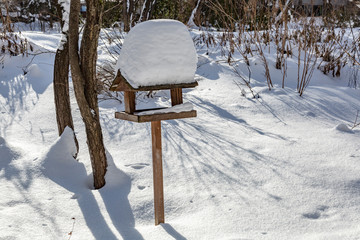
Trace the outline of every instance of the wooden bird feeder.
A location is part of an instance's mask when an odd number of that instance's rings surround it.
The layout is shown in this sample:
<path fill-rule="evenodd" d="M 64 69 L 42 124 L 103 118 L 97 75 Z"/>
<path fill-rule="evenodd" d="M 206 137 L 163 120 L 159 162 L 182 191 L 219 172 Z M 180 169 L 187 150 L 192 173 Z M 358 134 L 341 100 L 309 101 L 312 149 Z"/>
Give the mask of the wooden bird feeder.
<path fill-rule="evenodd" d="M 161 120 L 166 120 L 186 118 L 196 117 L 197 113 L 196 110 L 177 110 L 175 109 L 183 104 L 182 88 L 192 88 L 198 85 L 196 81 L 191 83 L 163 85 L 147 86 L 135 88 L 131 86 L 127 80 L 121 74 L 120 70 L 118 70 L 117 75 L 111 86 L 110 90 L 115 91 L 124 91 L 124 97 L 125 111 L 115 113 L 115 118 L 135 122 L 151 122 L 152 147 L 153 169 L 154 200 L 155 216 L 155 225 L 165 222 L 164 211 L 163 177 L 162 168 L 162 156 L 161 133 Z M 137 91 L 152 91 L 155 90 L 170 90 L 172 107 L 168 108 L 144 109 L 136 109 L 135 95 Z"/>
<path fill-rule="evenodd" d="M 124 91 L 124 97 L 125 111 L 115 113 L 115 118 L 126 120 L 134 122 L 151 122 L 156 121 L 176 119 L 185 118 L 196 117 L 196 110 L 185 111 L 175 112 L 171 112 L 171 108 L 164 111 L 166 108 L 145 109 L 139 110 L 136 109 L 135 98 L 135 92 L 140 91 L 170 90 L 171 97 L 171 101 L 172 107 L 183 103 L 182 88 L 192 88 L 198 85 L 196 81 L 192 83 L 176 84 L 163 85 L 147 86 L 136 88 L 132 87 L 126 79 L 121 74 L 119 69 L 117 75 L 110 88 L 111 91 Z M 147 111 L 151 114 L 146 114 Z"/>
<path fill-rule="evenodd" d="M 154 201 L 155 215 L 155 225 L 165 222 L 164 211 L 163 179 L 162 166 L 161 121 L 166 120 L 196 117 L 196 112 L 190 103 L 183 103 L 182 89 L 196 87 L 197 83 L 194 79 L 196 69 L 197 57 L 196 51 L 191 37 L 186 26 L 179 21 L 166 19 L 152 20 L 140 23 L 131 29 L 127 35 L 122 47 L 116 67 L 116 77 L 113 82 L 110 91 L 124 91 L 124 99 L 125 111 L 115 113 L 115 118 L 135 122 L 151 122 L 152 147 L 153 169 Z M 156 90 L 170 90 L 171 98 L 171 107 L 166 108 L 148 109 L 137 109 L 135 100 L 136 92 L 141 91 L 153 91 Z"/>

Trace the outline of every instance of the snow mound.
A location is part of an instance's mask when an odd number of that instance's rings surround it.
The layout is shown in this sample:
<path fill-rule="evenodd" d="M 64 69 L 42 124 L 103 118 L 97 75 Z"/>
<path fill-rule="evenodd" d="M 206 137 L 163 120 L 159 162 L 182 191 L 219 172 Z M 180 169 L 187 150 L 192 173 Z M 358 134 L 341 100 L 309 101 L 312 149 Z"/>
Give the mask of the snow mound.
<path fill-rule="evenodd" d="M 126 188 L 128 192 L 130 191 L 131 181 L 130 177 L 122 171 L 118 169 L 111 155 L 108 151 L 106 151 L 107 161 L 108 166 L 107 167 L 107 171 L 105 177 L 106 185 L 104 186 L 103 191 L 108 190 L 117 189 L 118 191 L 123 188 Z"/>
<path fill-rule="evenodd" d="M 36 93 L 40 94 L 44 93 L 51 81 L 48 77 L 48 73 L 37 64 L 33 64 L 29 66 L 27 70 L 28 71 L 27 74 L 28 81 L 31 85 L 33 89 Z"/>
<path fill-rule="evenodd" d="M 136 113 L 136 115 L 150 115 L 154 114 L 171 113 L 177 113 L 189 111 L 193 110 L 193 105 L 190 103 L 183 103 L 185 104 L 181 104 L 173 106 L 168 108 L 155 110 L 141 111 L 143 112 Z"/>
<path fill-rule="evenodd" d="M 346 125 L 347 124 L 342 123 L 336 126 L 336 130 L 343 132 L 352 133 L 354 132 Z"/>
<path fill-rule="evenodd" d="M 35 78 L 42 78 L 44 76 L 43 71 L 37 64 L 31 64 L 28 68 L 28 77 Z"/>
<path fill-rule="evenodd" d="M 62 134 L 49 149 L 44 158 L 42 166 L 43 166 L 43 173 L 55 182 L 73 192 L 77 192 L 79 188 L 80 189 L 88 188 L 86 171 L 84 165 L 75 160 L 73 156 L 76 154 L 76 146 L 74 140 L 74 134 L 72 129 L 67 126 Z"/>
<path fill-rule="evenodd" d="M 68 127 L 67 126 L 62 134 L 55 142 L 51 147 L 47 154 L 47 157 L 53 162 L 55 162 L 59 160 L 60 162 L 58 167 L 60 167 L 66 165 L 65 167 L 69 167 L 69 165 L 71 165 L 75 162 L 74 157 L 76 154 L 76 146 L 74 140 L 74 134 L 72 129 Z M 64 159 L 70 159 L 70 161 L 66 160 Z"/>
<path fill-rule="evenodd" d="M 197 67 L 197 54 L 191 37 L 185 25 L 178 21 L 172 20 L 158 19 L 160 20 L 152 20 L 141 23 L 132 28 L 126 37 L 121 50 L 118 61 L 115 67 L 116 74 L 119 68 L 121 73 L 134 88 L 142 86 L 150 86 L 167 84 L 194 83 L 194 78 Z"/>

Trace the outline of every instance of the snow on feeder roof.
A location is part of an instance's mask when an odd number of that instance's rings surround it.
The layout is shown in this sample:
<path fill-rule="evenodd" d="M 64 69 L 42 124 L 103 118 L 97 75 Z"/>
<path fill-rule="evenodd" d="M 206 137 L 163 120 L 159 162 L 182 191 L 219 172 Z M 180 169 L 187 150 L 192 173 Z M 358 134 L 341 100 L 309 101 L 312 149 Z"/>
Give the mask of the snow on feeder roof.
<path fill-rule="evenodd" d="M 185 25 L 175 20 L 161 19 L 159 20 L 152 20 L 140 23 L 130 30 L 124 41 L 115 69 L 117 76 L 111 89 L 116 91 L 127 90 L 145 90 L 166 89 L 173 88 L 169 85 L 174 85 L 174 87 L 193 87 L 197 85 L 194 79 L 195 73 L 197 66 L 197 54 L 191 37 Z M 124 84 L 128 86 L 118 86 Z M 119 83 L 125 80 L 125 83 Z"/>
<path fill-rule="evenodd" d="M 165 222 L 163 185 L 161 131 L 161 121 L 166 120 L 196 117 L 197 113 L 193 108 L 191 103 L 183 103 L 182 88 L 194 87 L 198 85 L 194 78 L 195 73 L 197 66 L 197 57 L 193 42 L 187 29 L 182 23 L 172 20 L 151 20 L 137 25 L 129 32 L 124 42 L 116 67 L 116 77 L 109 90 L 116 91 L 124 91 L 124 103 L 125 111 L 119 112 L 115 112 L 115 118 L 135 122 L 151 122 L 151 132 L 153 164 L 154 204 L 155 225 Z M 172 107 L 152 109 L 136 109 L 136 101 L 135 96 L 137 91 L 159 90 L 162 89 L 170 89 Z"/>

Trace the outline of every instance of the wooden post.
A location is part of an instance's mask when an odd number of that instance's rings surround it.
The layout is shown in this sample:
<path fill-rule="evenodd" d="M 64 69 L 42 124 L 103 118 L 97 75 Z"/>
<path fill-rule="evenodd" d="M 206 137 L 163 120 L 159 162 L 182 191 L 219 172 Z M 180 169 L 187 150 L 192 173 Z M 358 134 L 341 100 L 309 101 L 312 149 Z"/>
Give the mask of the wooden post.
<path fill-rule="evenodd" d="M 135 92 L 131 91 L 125 91 L 124 94 L 125 111 L 126 112 L 131 114 L 134 113 L 135 109 L 136 109 L 135 104 Z"/>
<path fill-rule="evenodd" d="M 153 174 L 154 196 L 154 203 L 155 221 L 155 225 L 165 222 L 164 213 L 164 204 L 163 183 L 162 160 L 161 132 L 161 121 L 151 121 L 152 146 L 153 166 Z"/>
<path fill-rule="evenodd" d="M 179 105 L 177 104 L 181 104 L 183 103 L 182 92 L 182 88 L 175 88 L 170 90 L 171 96 L 171 100 L 172 106 Z"/>

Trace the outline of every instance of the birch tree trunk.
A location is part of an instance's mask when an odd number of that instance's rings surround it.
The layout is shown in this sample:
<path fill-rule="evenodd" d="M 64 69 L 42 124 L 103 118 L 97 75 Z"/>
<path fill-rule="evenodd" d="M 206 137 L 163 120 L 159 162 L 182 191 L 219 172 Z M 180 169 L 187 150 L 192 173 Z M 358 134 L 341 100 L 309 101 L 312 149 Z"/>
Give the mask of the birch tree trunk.
<path fill-rule="evenodd" d="M 190 17 L 187 24 L 190 27 L 197 27 L 194 21 L 196 18 L 198 14 L 198 9 L 202 0 L 197 0 L 197 3 L 194 9 L 193 9 Z"/>
<path fill-rule="evenodd" d="M 152 18 L 152 14 L 154 7 L 156 3 L 156 0 L 145 0 L 143 4 L 142 8 L 138 22 L 140 23 L 141 22 L 146 21 Z"/>
<path fill-rule="evenodd" d="M 105 186 L 105 177 L 107 165 L 107 161 L 99 117 L 99 112 L 96 85 L 96 70 L 97 48 L 101 22 L 102 18 L 103 4 L 102 0 L 86 0 L 87 7 L 86 22 L 84 27 L 80 50 L 80 55 L 78 49 L 80 0 L 72 0 L 70 6 L 69 31 L 69 52 L 71 72 L 76 98 L 85 126 L 87 136 L 87 140 L 91 161 L 93 173 L 95 190 Z"/>

